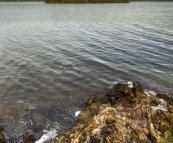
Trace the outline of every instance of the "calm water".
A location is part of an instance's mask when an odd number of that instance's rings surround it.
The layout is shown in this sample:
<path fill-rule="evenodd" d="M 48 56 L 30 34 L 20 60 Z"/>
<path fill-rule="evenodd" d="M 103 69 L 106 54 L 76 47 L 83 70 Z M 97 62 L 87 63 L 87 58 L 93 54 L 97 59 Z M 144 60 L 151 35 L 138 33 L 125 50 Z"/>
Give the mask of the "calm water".
<path fill-rule="evenodd" d="M 155 2 L 133 2 L 129 4 L 65 4 L 55 5 L 41 3 L 18 3 L 0 3 L 0 124 L 3 123 L 7 135 L 11 143 L 21 139 L 21 135 L 25 130 L 30 129 L 34 130 L 38 138 L 43 134 L 44 129 L 49 130 L 54 127 L 60 133 L 68 128 L 75 120 L 74 114 L 76 110 L 81 110 L 89 95 L 99 93 L 105 93 L 108 86 L 115 81 L 134 80 L 140 81 L 145 89 L 168 94 L 173 93 L 173 2 L 163 2 L 159 3 Z"/>

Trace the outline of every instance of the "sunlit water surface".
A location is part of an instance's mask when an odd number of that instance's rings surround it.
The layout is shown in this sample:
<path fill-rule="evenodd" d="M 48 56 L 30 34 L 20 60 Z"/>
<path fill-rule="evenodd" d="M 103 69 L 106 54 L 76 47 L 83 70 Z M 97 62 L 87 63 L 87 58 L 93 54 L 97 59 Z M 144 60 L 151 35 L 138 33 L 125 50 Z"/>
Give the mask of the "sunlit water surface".
<path fill-rule="evenodd" d="M 56 129 L 58 134 L 66 130 L 75 120 L 75 111 L 81 110 L 89 95 L 94 94 L 105 94 L 108 86 L 115 81 L 134 80 L 139 80 L 145 89 L 168 94 L 173 93 L 173 3 L 169 2 L 163 2 L 159 3 L 155 2 L 133 2 L 129 4 L 61 4 L 59 5 L 45 4 L 41 2 L 37 3 L 26 3 L 17 2 L 15 3 L 0 3 L 0 124 L 2 123 L 5 128 L 5 132 L 10 140 L 10 143 L 21 140 L 22 133 L 28 129 L 32 129 L 36 134 L 38 139 L 43 134 L 43 130 L 47 130 Z"/>

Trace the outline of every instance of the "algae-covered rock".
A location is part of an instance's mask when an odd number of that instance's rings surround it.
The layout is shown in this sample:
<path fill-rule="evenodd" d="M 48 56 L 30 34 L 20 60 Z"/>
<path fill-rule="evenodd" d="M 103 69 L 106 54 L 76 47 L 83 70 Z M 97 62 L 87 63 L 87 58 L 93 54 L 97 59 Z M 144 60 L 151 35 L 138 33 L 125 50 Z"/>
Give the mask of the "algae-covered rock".
<path fill-rule="evenodd" d="M 136 81 L 134 82 L 123 82 L 115 84 L 109 89 L 107 95 L 94 95 L 87 101 L 85 106 L 83 110 L 79 115 L 76 120 L 76 121 L 68 131 L 63 134 L 59 135 L 53 139 L 44 142 L 47 143 L 134 143 L 132 142 L 141 143 L 173 143 L 173 102 L 166 97 L 160 98 L 163 95 L 153 96 L 147 96 L 144 92 L 140 83 Z"/>
<path fill-rule="evenodd" d="M 23 135 L 23 141 L 19 143 L 35 143 L 36 139 L 35 134 L 32 130 L 30 130 L 26 131 Z"/>

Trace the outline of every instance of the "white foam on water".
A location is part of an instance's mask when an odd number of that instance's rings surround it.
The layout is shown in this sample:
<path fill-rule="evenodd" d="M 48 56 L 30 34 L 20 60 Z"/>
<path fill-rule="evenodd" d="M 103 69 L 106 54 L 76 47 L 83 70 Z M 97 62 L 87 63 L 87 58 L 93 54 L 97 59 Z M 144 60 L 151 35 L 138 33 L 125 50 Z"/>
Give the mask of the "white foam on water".
<path fill-rule="evenodd" d="M 133 88 L 134 86 L 133 87 L 133 82 L 131 81 L 127 81 L 129 82 L 126 81 L 121 83 L 127 85 L 128 85 L 129 88 Z"/>
<path fill-rule="evenodd" d="M 158 73 L 166 73 L 164 71 L 160 71 L 155 69 L 152 70 Z"/>
<path fill-rule="evenodd" d="M 18 123 L 22 124 L 26 124 L 28 122 L 24 121 L 21 121 Z"/>
<path fill-rule="evenodd" d="M 33 122 L 30 120 L 31 125 L 33 125 Z"/>
<path fill-rule="evenodd" d="M 120 82 L 116 81 L 112 83 L 111 83 L 109 87 L 108 88 L 109 90 L 113 89 L 114 85 L 118 84 Z"/>
<path fill-rule="evenodd" d="M 144 90 L 144 93 L 148 96 L 152 96 L 152 95 L 156 96 L 157 93 L 153 91 L 150 91 Z"/>
<path fill-rule="evenodd" d="M 116 81 L 111 85 L 115 85 L 118 84 L 118 81 Z"/>
<path fill-rule="evenodd" d="M 54 129 L 49 130 L 51 131 L 43 130 L 45 133 L 46 134 L 42 134 L 44 135 L 37 141 L 34 143 L 42 143 L 47 140 L 55 138 L 57 135 L 57 131 Z"/>
<path fill-rule="evenodd" d="M 80 113 L 82 111 L 76 111 L 75 113 L 75 117 L 77 117 Z"/>
<path fill-rule="evenodd" d="M 127 83 L 129 88 L 133 88 L 133 83 L 131 81 L 127 81 L 129 82 Z"/>

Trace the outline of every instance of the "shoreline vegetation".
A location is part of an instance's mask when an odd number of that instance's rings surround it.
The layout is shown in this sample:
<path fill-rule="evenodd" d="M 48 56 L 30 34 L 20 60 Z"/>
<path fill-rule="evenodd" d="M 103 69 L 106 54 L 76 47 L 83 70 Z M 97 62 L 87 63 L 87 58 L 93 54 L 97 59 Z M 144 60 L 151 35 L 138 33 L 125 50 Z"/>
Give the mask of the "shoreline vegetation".
<path fill-rule="evenodd" d="M 56 3 L 54 4 L 59 3 L 130 3 L 130 0 L 45 0 L 45 3 Z"/>
<path fill-rule="evenodd" d="M 0 2 L 42 2 L 55 4 L 64 3 L 123 3 L 138 2 L 173 2 L 173 0 L 0 0 Z"/>
<path fill-rule="evenodd" d="M 123 3 L 138 2 L 173 2 L 173 0 L 45 0 L 45 3 L 59 4 L 60 3 Z"/>

